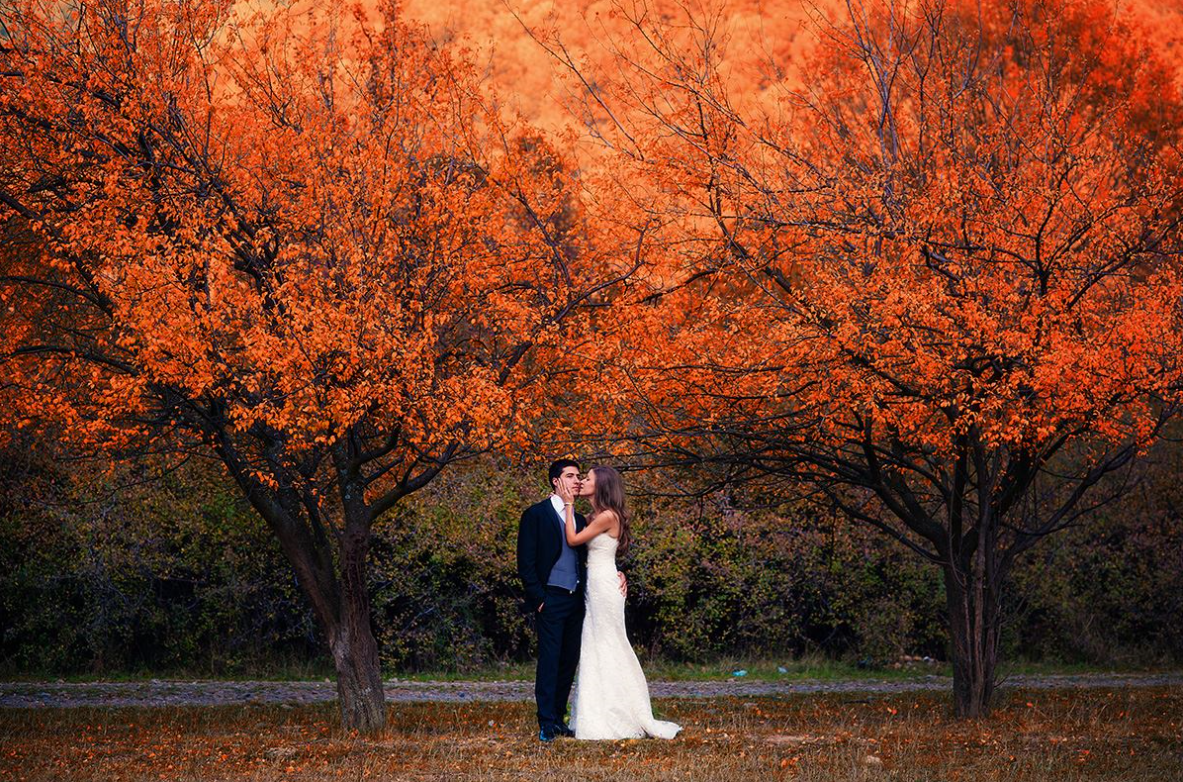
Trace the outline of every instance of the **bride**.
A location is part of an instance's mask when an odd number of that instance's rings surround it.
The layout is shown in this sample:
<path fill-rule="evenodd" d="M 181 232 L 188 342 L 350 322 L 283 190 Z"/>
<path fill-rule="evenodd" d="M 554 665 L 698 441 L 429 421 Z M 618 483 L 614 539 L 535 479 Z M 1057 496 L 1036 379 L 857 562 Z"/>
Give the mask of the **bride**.
<path fill-rule="evenodd" d="M 563 501 L 567 544 L 571 546 L 587 545 L 586 613 L 582 628 L 581 647 L 572 708 L 571 726 L 577 739 L 617 739 L 642 737 L 673 738 L 681 729 L 679 725 L 654 719 L 646 680 L 626 634 L 624 616 L 625 597 L 620 591 L 616 565 L 616 552 L 625 550 L 629 543 L 629 529 L 622 478 L 613 467 L 596 467 L 589 471 L 579 490 L 579 495 L 590 498 L 593 514 L 582 530 L 577 531 L 573 508 L 574 495 L 560 482 L 559 495 Z"/>

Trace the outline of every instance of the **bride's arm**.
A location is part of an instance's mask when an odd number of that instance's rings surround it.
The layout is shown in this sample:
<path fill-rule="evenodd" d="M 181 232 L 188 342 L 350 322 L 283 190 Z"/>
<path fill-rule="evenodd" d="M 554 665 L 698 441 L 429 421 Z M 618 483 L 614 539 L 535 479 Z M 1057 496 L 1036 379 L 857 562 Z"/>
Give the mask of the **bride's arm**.
<path fill-rule="evenodd" d="M 560 487 L 557 492 L 564 505 L 565 535 L 568 546 L 575 546 L 582 545 L 610 527 L 614 515 L 609 511 L 600 513 L 591 519 L 582 531 L 577 531 L 574 515 L 574 496 L 564 487 Z"/>
<path fill-rule="evenodd" d="M 568 546 L 576 546 L 584 544 L 601 533 L 610 528 L 612 519 L 612 511 L 601 512 L 592 518 L 582 531 L 577 531 L 574 517 L 573 504 L 565 504 L 565 533 Z"/>

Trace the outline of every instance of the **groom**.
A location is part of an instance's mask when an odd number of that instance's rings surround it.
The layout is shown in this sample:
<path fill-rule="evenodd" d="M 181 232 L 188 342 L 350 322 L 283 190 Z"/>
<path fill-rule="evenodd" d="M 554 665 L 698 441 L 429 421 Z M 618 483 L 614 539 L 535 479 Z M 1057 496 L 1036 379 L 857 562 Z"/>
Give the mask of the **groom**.
<path fill-rule="evenodd" d="M 575 460 L 563 459 L 551 464 L 548 471 L 552 492 L 549 498 L 528 508 L 521 517 L 517 545 L 517 566 L 525 591 L 522 610 L 533 617 L 538 637 L 538 660 L 536 669 L 535 692 L 540 741 L 549 742 L 559 736 L 574 735 L 564 719 L 580 652 L 581 633 L 584 616 L 584 587 L 586 580 L 586 547 L 568 547 L 564 530 L 565 506 L 558 494 L 559 487 L 564 486 L 572 497 L 580 490 L 579 465 Z M 581 530 L 586 522 L 585 517 L 575 512 L 576 529 Z M 627 590 L 624 575 L 620 574 L 622 594 Z"/>

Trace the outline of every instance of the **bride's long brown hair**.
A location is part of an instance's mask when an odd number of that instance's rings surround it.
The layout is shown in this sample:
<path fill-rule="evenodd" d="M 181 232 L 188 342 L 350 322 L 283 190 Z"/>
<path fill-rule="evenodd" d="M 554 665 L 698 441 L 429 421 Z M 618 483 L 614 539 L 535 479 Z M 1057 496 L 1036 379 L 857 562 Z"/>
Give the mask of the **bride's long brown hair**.
<path fill-rule="evenodd" d="M 626 552 L 630 543 L 629 520 L 622 477 L 616 469 L 608 466 L 597 466 L 588 471 L 595 474 L 595 483 L 591 503 L 596 513 L 608 510 L 614 512 L 619 520 L 620 527 L 618 537 L 618 553 L 622 554 Z"/>

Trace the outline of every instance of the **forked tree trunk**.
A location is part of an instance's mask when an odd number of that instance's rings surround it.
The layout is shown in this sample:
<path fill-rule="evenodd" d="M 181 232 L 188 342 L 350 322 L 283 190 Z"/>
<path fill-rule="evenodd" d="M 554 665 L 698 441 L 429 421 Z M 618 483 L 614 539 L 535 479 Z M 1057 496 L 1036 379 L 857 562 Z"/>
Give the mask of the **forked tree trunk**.
<path fill-rule="evenodd" d="M 347 453 L 336 462 L 345 476 L 341 484 L 344 522 L 339 536 L 331 534 L 318 515 L 316 497 L 303 497 L 292 486 L 291 474 L 280 470 L 271 486 L 264 483 L 240 460 L 238 447 L 225 429 L 201 420 L 205 434 L 250 503 L 269 526 L 290 565 L 328 643 L 337 676 L 337 687 L 343 728 L 369 733 L 385 727 L 386 711 L 377 644 L 371 628 L 366 562 L 370 545 L 371 514 L 364 502 L 364 486 Z M 271 465 L 283 464 L 279 443 L 267 440 Z M 224 412 L 216 408 L 211 416 L 215 419 Z"/>
<path fill-rule="evenodd" d="M 972 569 L 964 570 L 946 564 L 944 571 L 947 608 L 952 649 L 954 704 L 956 716 L 964 718 L 985 717 L 989 712 L 994 691 L 1000 626 L 998 599 L 986 580 Z"/>
<path fill-rule="evenodd" d="M 371 732 L 384 728 L 386 715 L 377 644 L 371 628 L 366 566 L 370 537 L 368 525 L 352 525 L 340 538 L 335 557 L 333 544 L 327 535 L 306 523 L 292 501 L 283 505 L 258 500 L 259 494 L 249 495 L 275 534 L 320 627 L 326 637 L 337 675 L 338 693 L 343 728 Z"/>

